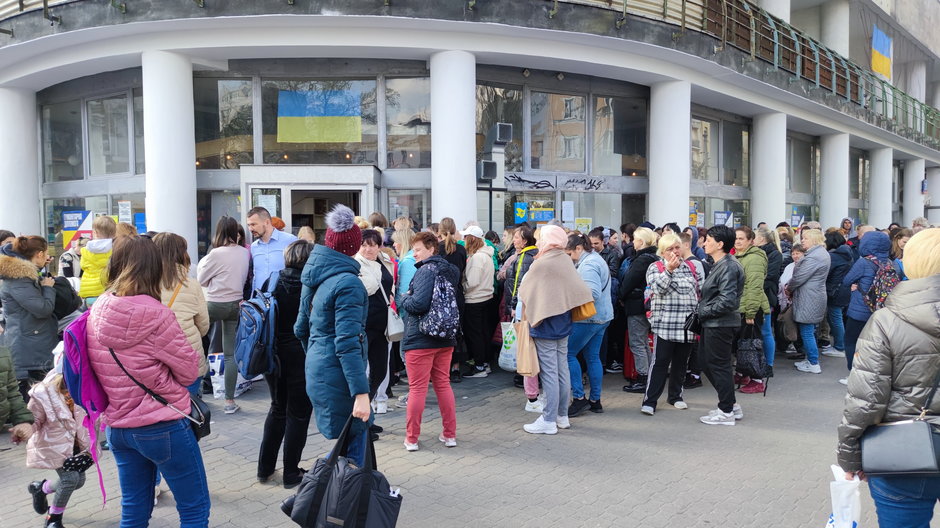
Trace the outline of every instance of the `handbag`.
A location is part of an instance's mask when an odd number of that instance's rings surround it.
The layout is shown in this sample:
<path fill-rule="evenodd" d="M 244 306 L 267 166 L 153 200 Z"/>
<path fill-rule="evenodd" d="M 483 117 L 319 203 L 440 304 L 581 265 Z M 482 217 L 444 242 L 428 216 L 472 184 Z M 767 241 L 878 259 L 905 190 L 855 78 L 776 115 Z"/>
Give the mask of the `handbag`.
<path fill-rule="evenodd" d="M 697 308 L 690 312 L 687 316 L 685 321 L 683 327 L 685 331 L 697 335 L 701 335 L 703 330 L 702 324 L 698 314 Z"/>
<path fill-rule="evenodd" d="M 350 431 L 354 418 L 350 415 L 332 451 L 327 457 L 318 459 L 312 470 L 305 474 L 296 494 L 282 502 L 280 509 L 301 527 L 320 528 L 350 526 L 369 528 L 391 528 L 396 525 L 401 506 L 402 498 L 398 490 L 392 490 L 386 478 L 376 468 L 374 445 L 370 437 L 367 447 L 363 467 L 359 467 L 345 456 L 352 437 Z"/>
<path fill-rule="evenodd" d="M 387 322 L 385 334 L 389 343 L 401 341 L 404 335 L 405 328 L 402 319 L 392 307 L 388 297 L 385 292 L 383 287 L 380 284 L 379 289 L 386 303 L 388 312 L 387 317 Z"/>
<path fill-rule="evenodd" d="M 139 387 L 153 399 L 174 411 L 184 418 L 188 419 L 193 432 L 197 441 L 211 433 L 210 425 L 211 411 L 208 405 L 198 396 L 190 396 L 191 405 L 190 412 L 187 414 L 174 406 L 161 396 L 148 388 L 131 375 L 117 357 L 113 349 L 109 347 L 108 349 L 112 357 L 124 373 Z"/>
<path fill-rule="evenodd" d="M 935 426 L 924 420 L 940 382 L 940 371 L 934 379 L 933 386 L 917 419 L 878 424 L 868 427 L 862 435 L 860 441 L 862 469 L 867 475 L 940 475 L 940 434 Z"/>
<path fill-rule="evenodd" d="M 85 451 L 67 458 L 64 461 L 61 469 L 65 471 L 72 471 L 81 473 L 86 471 L 95 463 L 89 452 Z"/>
<path fill-rule="evenodd" d="M 597 313 L 594 301 L 590 301 L 577 307 L 576 307 L 571 310 L 571 315 L 573 322 L 583 321 L 597 314 Z"/>
<path fill-rule="evenodd" d="M 737 342 L 736 370 L 746 376 L 758 379 L 763 379 L 767 377 L 767 367 L 766 358 L 763 348 L 763 342 L 760 333 L 754 325 L 746 325 Z"/>
<path fill-rule="evenodd" d="M 539 375 L 540 369 L 535 343 L 530 334 L 530 328 L 524 314 L 521 321 L 514 323 L 517 350 L 516 357 L 516 371 L 519 375 L 533 377 Z"/>

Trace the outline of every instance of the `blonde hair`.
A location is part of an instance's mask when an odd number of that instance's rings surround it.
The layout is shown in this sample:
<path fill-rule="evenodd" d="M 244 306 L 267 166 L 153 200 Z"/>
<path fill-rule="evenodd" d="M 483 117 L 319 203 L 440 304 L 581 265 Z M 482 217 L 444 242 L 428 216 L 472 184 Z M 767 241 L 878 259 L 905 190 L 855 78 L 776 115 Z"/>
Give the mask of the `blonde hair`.
<path fill-rule="evenodd" d="M 94 219 L 92 226 L 96 238 L 114 238 L 116 233 L 117 225 L 113 218 L 109 216 L 99 216 Z"/>
<path fill-rule="evenodd" d="M 657 237 L 656 233 L 652 230 L 648 228 L 642 227 L 638 227 L 634 232 L 633 236 L 634 240 L 638 239 L 642 240 L 647 247 L 656 245 L 657 241 Z"/>
<path fill-rule="evenodd" d="M 396 229 L 392 234 L 391 238 L 393 243 L 398 245 L 401 252 L 401 256 L 404 256 L 411 247 L 411 241 L 413 234 L 409 228 L 406 230 L 400 230 Z"/>
<path fill-rule="evenodd" d="M 681 241 L 678 235 L 674 233 L 666 233 L 659 238 L 658 245 L 657 255 L 663 256 L 666 251 L 673 246 L 677 244 L 681 245 Z"/>
<path fill-rule="evenodd" d="M 765 241 L 770 242 L 774 244 L 778 251 L 782 251 L 780 244 L 780 239 L 777 230 L 770 229 L 766 226 L 761 226 L 755 231 L 756 235 L 761 236 Z"/>
<path fill-rule="evenodd" d="M 137 236 L 138 234 L 136 227 L 126 222 L 121 222 L 117 224 L 116 232 L 116 236 Z"/>
<path fill-rule="evenodd" d="M 808 249 L 811 247 L 825 244 L 825 239 L 821 230 L 817 229 L 804 229 L 800 235 L 802 245 Z"/>
<path fill-rule="evenodd" d="M 361 230 L 368 229 L 372 227 L 368 220 L 360 216 L 354 216 L 354 222 Z"/>
<path fill-rule="evenodd" d="M 906 275 L 911 279 L 926 278 L 940 273 L 940 228 L 927 228 L 915 234 L 905 245 L 902 261 Z"/>
<path fill-rule="evenodd" d="M 297 236 L 301 239 L 307 240 L 311 242 L 316 242 L 316 235 L 313 229 L 309 226 L 302 226 L 299 230 Z"/>
<path fill-rule="evenodd" d="M 456 249 L 457 236 L 456 235 L 457 231 L 454 219 L 449 217 L 444 217 L 440 222 L 438 228 L 438 236 L 444 244 L 444 254 L 448 255 L 454 252 Z"/>

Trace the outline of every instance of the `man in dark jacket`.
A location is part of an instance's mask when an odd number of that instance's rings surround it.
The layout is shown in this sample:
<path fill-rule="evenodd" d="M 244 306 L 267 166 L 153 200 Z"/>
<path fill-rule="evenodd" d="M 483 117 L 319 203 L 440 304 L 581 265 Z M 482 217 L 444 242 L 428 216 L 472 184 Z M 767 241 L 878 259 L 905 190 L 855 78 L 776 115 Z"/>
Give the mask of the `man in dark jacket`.
<path fill-rule="evenodd" d="M 718 393 L 719 399 L 718 408 L 699 418 L 703 423 L 713 425 L 734 425 L 735 421 L 743 418 L 743 410 L 735 401 L 732 365 L 732 346 L 734 337 L 741 324 L 741 318 L 738 309 L 744 286 L 744 270 L 734 257 L 728 254 L 734 245 L 735 232 L 727 226 L 717 225 L 708 230 L 704 247 L 706 252 L 715 262 L 703 285 L 698 311 L 703 329 L 699 348 L 700 360 L 705 374 Z"/>

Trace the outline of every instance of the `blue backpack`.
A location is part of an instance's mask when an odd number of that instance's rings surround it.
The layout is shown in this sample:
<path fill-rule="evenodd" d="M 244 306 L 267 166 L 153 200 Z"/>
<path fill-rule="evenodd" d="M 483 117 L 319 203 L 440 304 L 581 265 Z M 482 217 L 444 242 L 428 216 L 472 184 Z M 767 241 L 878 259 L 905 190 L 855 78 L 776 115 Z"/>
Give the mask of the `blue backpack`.
<path fill-rule="evenodd" d="M 457 335 L 460 324 L 460 319 L 455 290 L 452 284 L 440 274 L 436 266 L 434 270 L 436 274 L 429 311 L 420 317 L 418 328 L 421 333 L 430 336 L 447 339 L 454 339 Z"/>
<path fill-rule="evenodd" d="M 250 380 L 260 375 L 271 374 L 275 369 L 275 352 L 277 309 L 277 302 L 273 295 L 280 273 L 275 271 L 267 281 L 263 289 L 255 290 L 251 298 L 240 305 L 239 312 L 239 322 L 235 340 L 235 359 L 238 371 L 244 378 Z"/>

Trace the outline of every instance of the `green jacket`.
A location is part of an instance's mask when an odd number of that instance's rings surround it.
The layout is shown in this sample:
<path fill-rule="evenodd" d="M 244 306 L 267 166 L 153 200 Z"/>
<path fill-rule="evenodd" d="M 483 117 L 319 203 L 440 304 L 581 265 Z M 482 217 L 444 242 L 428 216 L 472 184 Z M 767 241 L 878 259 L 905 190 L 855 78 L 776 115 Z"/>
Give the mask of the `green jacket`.
<path fill-rule="evenodd" d="M 19 391 L 18 382 L 15 376 L 9 348 L 0 344 L 0 427 L 8 421 L 13 425 L 24 423 L 33 423 L 34 419 L 27 407 Z"/>
<path fill-rule="evenodd" d="M 739 311 L 748 319 L 754 319 L 760 309 L 765 315 L 770 314 L 770 305 L 763 288 L 768 268 L 768 259 L 766 254 L 760 247 L 752 246 L 743 253 L 734 255 L 745 270 L 745 278 L 744 289 L 740 300 Z"/>

